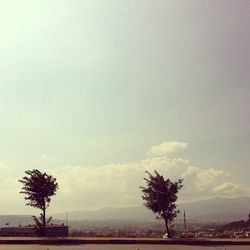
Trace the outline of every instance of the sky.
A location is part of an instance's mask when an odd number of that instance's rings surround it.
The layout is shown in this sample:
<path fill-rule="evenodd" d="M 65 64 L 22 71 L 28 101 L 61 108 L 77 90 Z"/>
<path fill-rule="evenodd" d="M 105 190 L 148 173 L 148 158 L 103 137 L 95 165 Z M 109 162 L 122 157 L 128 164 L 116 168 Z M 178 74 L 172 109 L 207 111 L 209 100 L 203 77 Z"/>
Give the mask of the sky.
<path fill-rule="evenodd" d="M 22 185 L 17 180 L 23 178 L 25 170 L 38 169 L 56 177 L 59 184 L 58 194 L 52 198 L 49 213 L 66 211 L 142 205 L 140 186 L 144 184 L 145 171 L 156 170 L 172 180 L 184 178 L 184 186 L 179 195 L 179 202 L 206 199 L 217 196 L 233 197 L 240 196 L 250 196 L 249 172 L 250 138 L 250 118 L 249 111 L 250 89 L 250 2 L 246 0 L 174 0 L 59 0 L 0 0 L 0 139 L 0 180 L 1 214 L 22 214 L 35 213 L 34 208 L 26 207 L 23 195 L 19 194 Z"/>

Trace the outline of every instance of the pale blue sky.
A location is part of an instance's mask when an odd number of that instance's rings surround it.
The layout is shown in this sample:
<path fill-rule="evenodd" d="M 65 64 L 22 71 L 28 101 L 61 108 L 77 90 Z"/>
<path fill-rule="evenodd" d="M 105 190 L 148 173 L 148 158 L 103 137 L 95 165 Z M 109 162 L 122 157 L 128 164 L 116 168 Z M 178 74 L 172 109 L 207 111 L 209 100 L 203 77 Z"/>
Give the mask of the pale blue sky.
<path fill-rule="evenodd" d="M 167 141 L 187 142 L 189 146 L 184 151 L 176 153 L 175 157 L 189 159 L 202 169 L 213 168 L 229 172 L 232 176 L 230 181 L 247 185 L 249 181 L 250 127 L 249 105 L 250 95 L 249 73 L 250 63 L 250 1 L 204 0 L 155 1 L 151 0 L 81 0 L 0 0 L 0 129 L 0 163 L 6 166 L 3 174 L 11 180 L 21 177 L 24 170 L 35 168 L 52 171 L 65 165 L 96 168 L 109 164 L 128 164 L 140 161 L 145 158 L 145 154 L 152 146 Z"/>

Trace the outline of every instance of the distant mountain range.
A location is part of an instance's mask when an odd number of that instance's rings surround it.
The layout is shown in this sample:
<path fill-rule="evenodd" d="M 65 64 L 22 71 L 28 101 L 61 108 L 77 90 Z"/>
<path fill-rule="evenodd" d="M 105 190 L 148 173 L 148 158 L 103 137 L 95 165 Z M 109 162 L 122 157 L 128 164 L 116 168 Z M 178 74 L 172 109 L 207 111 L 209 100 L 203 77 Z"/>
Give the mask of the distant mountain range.
<path fill-rule="evenodd" d="M 8 226 L 20 226 L 18 225 L 25 226 L 30 224 L 34 224 L 34 222 L 32 216 L 33 215 L 0 215 L 0 225 L 1 227 Z M 53 223 L 64 223 L 64 221 L 55 219 L 54 218 Z"/>
<path fill-rule="evenodd" d="M 181 212 L 176 219 L 176 223 L 182 223 L 183 219 L 183 212 L 185 208 L 187 221 L 190 223 L 219 223 L 224 224 L 239 220 L 247 220 L 250 209 L 250 197 L 226 198 L 218 198 L 220 197 L 193 202 L 183 203 L 178 206 Z M 68 211 L 68 217 L 69 221 L 79 221 L 83 220 L 94 221 L 109 221 L 113 220 L 137 222 L 155 221 L 155 215 L 149 210 L 141 206 L 135 207 L 122 207 L 118 208 L 112 207 L 108 207 L 93 211 L 88 210 L 74 211 Z M 31 215 L 0 215 L 0 226 L 5 226 L 7 223 L 11 226 L 34 224 Z M 58 214 L 52 214 L 54 223 L 62 223 L 66 221 L 66 213 L 62 213 Z"/>
<path fill-rule="evenodd" d="M 33 223 L 33 221 L 31 217 L 31 215 L 0 215 L 0 223 L 1 227 L 4 226 L 13 226 L 24 225 L 28 225 Z"/>
<path fill-rule="evenodd" d="M 219 197 L 206 200 L 204 200 L 179 204 L 178 208 L 179 208 L 181 212 L 178 217 L 177 221 L 182 219 L 184 208 L 186 212 L 187 221 L 188 220 L 191 222 L 207 223 L 210 222 L 221 222 L 219 223 L 230 222 L 237 220 L 246 219 L 250 210 L 250 197 L 224 198 Z M 72 211 L 68 212 L 68 219 L 71 220 L 116 220 L 114 219 L 125 220 L 150 221 L 155 220 L 155 215 L 149 210 L 144 207 L 138 207 L 122 207 L 121 208 L 109 207 L 93 211 L 87 210 L 76 211 Z M 53 217 L 57 219 L 65 220 L 65 213 L 61 214 L 54 214 Z"/>
<path fill-rule="evenodd" d="M 185 208 L 187 219 L 188 217 L 192 220 L 203 222 L 208 222 L 206 221 L 215 222 L 231 222 L 235 220 L 244 220 L 248 219 L 248 215 L 250 211 L 250 197 L 246 197 L 228 198 L 217 197 L 211 199 L 199 201 L 180 204 L 179 209 L 184 210 Z"/>

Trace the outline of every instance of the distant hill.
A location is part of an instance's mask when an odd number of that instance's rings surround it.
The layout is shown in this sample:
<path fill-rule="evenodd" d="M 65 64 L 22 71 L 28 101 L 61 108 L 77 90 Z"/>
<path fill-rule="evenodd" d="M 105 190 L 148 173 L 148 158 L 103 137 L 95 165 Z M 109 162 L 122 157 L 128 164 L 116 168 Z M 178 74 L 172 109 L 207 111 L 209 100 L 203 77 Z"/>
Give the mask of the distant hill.
<path fill-rule="evenodd" d="M 192 219 L 206 222 L 208 220 L 212 222 L 216 221 L 221 222 L 230 222 L 234 220 L 239 220 L 243 219 L 247 217 L 250 210 L 250 197 L 225 198 L 218 197 L 211 199 L 193 202 L 180 204 L 179 208 L 182 210 L 185 208 L 187 215 Z"/>
<path fill-rule="evenodd" d="M 222 223 L 227 222 L 231 222 L 234 220 L 240 220 L 246 218 L 249 212 L 250 208 L 250 197 L 226 198 L 219 198 L 215 198 L 193 202 L 183 203 L 178 206 L 181 212 L 185 209 L 187 218 L 191 222 L 207 223 L 210 222 L 218 222 Z M 69 220 L 111 220 L 115 219 L 124 220 L 150 221 L 155 220 L 155 215 L 150 211 L 144 207 L 138 207 L 124 207 L 120 208 L 108 207 L 101 209 L 93 211 L 89 211 L 84 210 L 80 211 L 72 211 L 68 212 L 68 216 Z M 57 214 L 53 215 L 54 218 L 59 219 L 65 219 L 65 213 L 63 214 Z M 177 219 L 182 220 L 182 213 L 181 213 Z"/>
<path fill-rule="evenodd" d="M 235 221 L 222 226 L 221 228 L 224 230 L 233 230 L 242 229 L 240 230 L 245 229 L 249 229 L 250 227 L 250 212 L 248 215 L 248 220 L 244 221 L 245 220 Z"/>
<path fill-rule="evenodd" d="M 72 211 L 68 212 L 68 216 L 69 220 L 103 220 L 132 220 L 143 221 L 147 220 L 151 221 L 155 219 L 155 217 L 152 212 L 147 209 L 143 207 L 124 207 L 118 208 L 112 207 L 108 207 L 96 210 L 90 210 Z M 65 213 L 61 214 L 54 214 L 53 217 L 59 219 L 65 219 Z"/>
<path fill-rule="evenodd" d="M 32 216 L 30 215 L 0 215 L 0 224 L 1 228 L 3 226 L 9 225 L 7 226 L 16 226 L 21 225 L 23 226 L 28 225 L 33 223 Z"/>
<path fill-rule="evenodd" d="M 237 221 L 230 223 L 227 224 L 222 226 L 221 229 L 224 230 L 233 230 L 246 229 L 250 228 L 250 226 L 249 222 L 242 220 L 238 221 Z"/>
<path fill-rule="evenodd" d="M 237 198 L 216 198 L 179 204 L 178 208 L 179 208 L 181 212 L 176 220 L 176 223 L 182 223 L 183 219 L 183 212 L 185 208 L 187 220 L 190 223 L 200 223 L 204 224 L 211 223 L 218 223 L 223 224 L 230 223 L 233 221 L 241 221 L 246 219 L 250 211 L 250 197 L 239 197 Z M 117 221 L 123 223 L 126 221 L 130 223 L 139 222 L 150 222 L 155 221 L 155 215 L 149 210 L 141 206 L 135 207 L 122 207 L 118 208 L 112 207 L 108 207 L 101 209 L 92 211 L 88 210 L 74 211 L 68 211 L 68 217 L 69 221 L 78 221 L 82 220 L 89 221 Z M 0 226 L 5 226 L 7 222 L 8 225 L 13 226 L 33 224 L 33 221 L 30 215 L 0 215 Z M 54 224 L 55 223 L 61 223 L 65 222 L 66 216 L 64 212 L 59 214 L 52 214 Z"/>
<path fill-rule="evenodd" d="M 30 224 L 34 224 L 34 222 L 32 218 L 32 215 L 0 215 L 0 227 L 9 226 L 20 226 L 18 225 L 25 226 Z M 65 222 L 60 220 L 54 219 L 53 219 L 52 223 L 62 223 Z"/>

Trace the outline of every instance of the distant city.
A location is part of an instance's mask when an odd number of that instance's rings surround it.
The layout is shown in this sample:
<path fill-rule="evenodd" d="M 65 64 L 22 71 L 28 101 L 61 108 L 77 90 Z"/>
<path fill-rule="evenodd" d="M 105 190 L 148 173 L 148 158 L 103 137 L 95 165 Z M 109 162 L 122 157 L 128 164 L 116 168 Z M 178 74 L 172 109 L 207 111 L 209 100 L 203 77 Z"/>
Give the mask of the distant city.
<path fill-rule="evenodd" d="M 144 207 L 129 207 L 127 208 L 107 208 L 94 211 L 71 211 L 59 214 L 54 214 L 52 222 L 55 225 L 62 225 L 69 226 L 69 236 L 78 237 L 162 237 L 165 232 L 164 223 L 160 220 L 156 220 L 153 214 Z M 186 232 L 184 235 L 185 227 L 184 229 L 183 213 L 180 213 L 174 223 L 174 230 L 177 232 L 175 237 L 206 238 L 250 238 L 250 225 L 248 216 L 250 205 L 250 197 L 242 197 L 232 199 L 226 198 L 217 198 L 191 203 L 181 204 L 180 208 L 186 207 Z M 0 224 L 2 228 L 20 227 L 24 227 L 33 223 L 33 219 L 28 215 L 18 215 L 6 216 L 2 215 L 0 218 Z M 5 233 L 1 231 L 2 236 Z M 222 210 L 224 206 L 224 211 Z"/>

